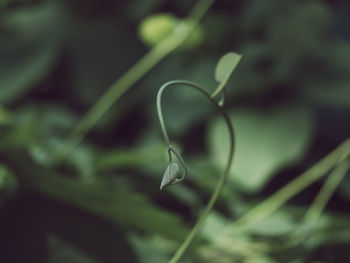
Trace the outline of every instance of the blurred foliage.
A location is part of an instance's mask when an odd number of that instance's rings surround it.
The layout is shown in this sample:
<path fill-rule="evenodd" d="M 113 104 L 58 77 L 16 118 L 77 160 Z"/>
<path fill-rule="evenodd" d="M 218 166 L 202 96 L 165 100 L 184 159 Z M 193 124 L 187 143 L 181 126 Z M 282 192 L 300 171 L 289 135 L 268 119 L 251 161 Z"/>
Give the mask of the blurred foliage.
<path fill-rule="evenodd" d="M 170 14 L 156 14 L 158 15 L 153 15 L 144 19 L 139 27 L 139 35 L 141 40 L 146 44 L 151 47 L 155 46 L 155 45 L 163 40 L 172 33 L 173 30 L 181 30 L 181 20 L 177 19 L 177 18 Z M 185 42 L 181 45 L 181 49 L 192 49 L 198 46 L 199 43 L 203 41 L 203 30 L 201 26 L 198 26 Z"/>
<path fill-rule="evenodd" d="M 258 191 L 265 185 L 272 175 L 285 166 L 300 160 L 303 156 L 311 138 L 313 122 L 312 115 L 309 110 L 299 105 L 288 105 L 264 112 L 260 112 L 254 109 L 235 109 L 231 115 L 232 121 L 235 125 L 236 141 L 236 148 L 235 165 L 232 171 L 231 179 L 243 190 L 250 191 Z M 227 136 L 223 136 L 225 129 L 224 124 L 217 121 L 211 125 L 210 139 L 211 151 L 213 161 L 223 170 L 226 162 L 225 158 L 228 154 L 227 146 L 229 142 Z M 259 136 L 256 135 L 258 130 Z"/>
<path fill-rule="evenodd" d="M 189 169 L 189 178 L 183 183 L 160 193 L 159 184 L 167 163 L 167 155 L 156 114 L 155 100 L 157 89 L 168 80 L 181 79 L 197 82 L 213 93 L 219 82 L 227 82 L 224 106 L 234 124 L 236 136 L 236 151 L 231 175 L 215 209 L 206 222 L 200 237 L 181 262 L 245 262 L 250 263 L 295 262 L 350 262 L 349 246 L 350 242 L 350 176 L 346 176 L 320 217 L 311 227 L 302 218 L 325 181 L 320 181 L 295 197 L 283 207 L 238 236 L 220 235 L 228 231 L 232 222 L 311 166 L 350 135 L 350 4 L 346 1 L 295 1 L 291 0 L 241 1 L 216 0 L 192 35 L 183 46 L 156 65 L 116 102 L 61 166 L 53 167 L 50 161 L 53 152 L 63 147 L 69 133 L 104 91 L 176 26 L 193 8 L 195 1 L 166 1 L 152 0 L 112 1 L 2 0 L 0 7 L 0 262 L 158 262 L 166 262 L 192 227 L 210 196 L 227 160 L 227 136 L 225 128 L 213 109 L 201 95 L 181 87 L 168 90 L 163 102 L 165 120 L 174 145 L 181 150 Z M 220 56 L 232 50 L 243 55 L 231 78 L 215 73 L 215 66 Z M 223 62 L 222 66 L 230 73 L 230 66 Z"/>

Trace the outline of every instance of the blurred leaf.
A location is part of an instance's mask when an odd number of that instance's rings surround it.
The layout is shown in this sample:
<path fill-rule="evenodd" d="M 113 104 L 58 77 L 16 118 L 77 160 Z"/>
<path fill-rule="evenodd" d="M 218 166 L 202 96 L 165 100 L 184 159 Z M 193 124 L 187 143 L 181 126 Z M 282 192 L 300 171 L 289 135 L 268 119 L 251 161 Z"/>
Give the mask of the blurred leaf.
<path fill-rule="evenodd" d="M 151 204 L 151 202 L 143 195 L 134 191 L 125 185 L 116 186 L 114 187 L 107 183 L 100 182 L 96 182 L 89 184 L 55 174 L 51 171 L 36 164 L 25 154 L 17 152 L 14 156 L 8 152 L 4 153 L 0 151 L 0 156 L 7 160 L 10 166 L 18 167 L 17 172 L 19 177 L 27 183 L 29 187 L 52 198 L 81 208 L 92 212 L 102 217 L 115 224 L 136 228 L 156 233 L 177 240 L 182 240 L 187 232 L 187 228 L 182 223 L 180 218 L 174 214 L 162 210 Z M 21 162 L 21 168 L 16 164 L 19 159 Z"/>
<path fill-rule="evenodd" d="M 139 34 L 142 41 L 148 45 L 152 47 L 171 34 L 172 34 L 176 26 L 179 22 L 177 18 L 171 14 L 159 14 L 148 17 L 141 22 L 139 29 Z"/>
<path fill-rule="evenodd" d="M 217 238 L 218 234 L 222 233 L 224 232 L 226 227 L 230 224 L 229 220 L 226 219 L 220 214 L 218 212 L 212 211 L 208 216 L 205 221 L 201 233 L 206 239 L 213 241 Z"/>
<path fill-rule="evenodd" d="M 251 227 L 250 232 L 253 234 L 259 235 L 267 237 L 274 237 L 286 235 L 291 233 L 296 229 L 297 225 L 292 219 L 292 216 L 284 211 L 279 210 L 266 218 L 258 222 L 258 223 Z"/>
<path fill-rule="evenodd" d="M 60 11 L 57 5 L 52 1 L 48 1 L 47 3 L 36 7 L 24 8 L 20 8 L 4 16 L 4 25 L 14 36 L 4 34 L 0 48 L 0 103 L 7 103 L 16 99 L 21 96 L 36 84 L 51 68 L 56 57 L 59 31 L 56 27 L 60 20 Z"/>
<path fill-rule="evenodd" d="M 230 115 L 235 129 L 236 149 L 233 164 L 233 168 L 229 179 L 244 191 L 253 192 L 261 190 L 271 177 L 275 173 L 284 167 L 293 164 L 302 158 L 310 142 L 313 128 L 313 120 L 311 112 L 306 108 L 294 106 L 286 106 L 262 112 L 250 109 L 243 109 L 237 110 Z M 209 143 L 211 151 L 211 159 L 220 169 L 224 169 L 227 161 L 229 140 L 227 129 L 224 123 L 221 121 L 215 121 L 211 127 L 209 135 Z"/>
<path fill-rule="evenodd" d="M 148 46 L 152 47 L 159 43 L 167 37 L 177 32 L 180 33 L 181 30 L 187 30 L 187 23 L 191 22 L 184 22 L 180 20 L 171 14 L 164 13 L 160 13 L 146 18 L 142 21 L 139 27 L 139 35 L 142 41 Z M 180 48 L 185 49 L 191 49 L 199 45 L 200 42 L 202 42 L 204 33 L 202 28 L 199 24 L 191 34 L 188 38 L 181 46 Z"/>

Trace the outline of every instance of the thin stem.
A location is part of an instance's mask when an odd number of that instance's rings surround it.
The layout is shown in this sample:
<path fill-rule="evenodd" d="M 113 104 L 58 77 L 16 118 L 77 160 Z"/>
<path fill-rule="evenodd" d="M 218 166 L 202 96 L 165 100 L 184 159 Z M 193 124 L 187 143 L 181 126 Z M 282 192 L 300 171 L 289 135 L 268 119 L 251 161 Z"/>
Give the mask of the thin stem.
<path fill-rule="evenodd" d="M 222 81 L 224 82 L 221 82 L 217 89 L 212 93 L 211 97 L 214 98 L 223 90 L 225 90 L 224 87 L 226 85 L 227 81 Z"/>
<path fill-rule="evenodd" d="M 169 139 L 166 130 L 161 108 L 161 98 L 163 91 L 167 88 L 172 86 L 181 85 L 193 88 L 197 90 L 203 94 L 215 107 L 220 113 L 224 119 L 229 131 L 230 141 L 230 147 L 228 159 L 227 164 L 225 170 L 218 183 L 203 213 L 184 241 L 180 246 L 174 255 L 168 263 L 174 263 L 178 262 L 188 248 L 195 237 L 199 231 L 205 220 L 212 209 L 222 190 L 228 177 L 230 169 L 232 164 L 234 149 L 234 132 L 231 121 L 225 111 L 217 103 L 206 90 L 203 89 L 196 84 L 191 82 L 180 80 L 175 81 L 171 81 L 163 85 L 160 89 L 157 96 L 157 106 L 158 114 L 162 129 L 164 137 L 166 142 L 169 143 Z"/>
<path fill-rule="evenodd" d="M 168 83 L 166 83 L 160 88 L 157 94 L 157 111 L 160 124 L 164 139 L 169 149 L 170 150 L 170 142 L 169 137 L 167 133 L 167 128 L 166 130 L 165 123 L 163 117 L 161 104 L 161 100 L 162 94 L 164 90 L 164 89 L 168 87 Z M 170 156 L 169 159 L 171 158 Z M 169 150 L 169 154 L 170 152 Z"/>
<path fill-rule="evenodd" d="M 304 224 L 300 224 L 289 236 L 285 241 L 281 243 L 279 247 L 274 246 L 270 247 L 269 251 L 275 251 L 282 248 L 285 249 L 292 247 L 294 247 L 304 241 L 307 236 L 312 229 L 313 225 L 321 215 L 327 203 L 342 180 L 346 174 L 349 169 L 350 165 L 349 159 L 345 159 L 344 161 L 341 157 L 342 161 L 335 164 L 335 167 L 328 177 L 326 181 L 319 192 L 309 208 L 306 212 L 304 216 Z"/>
<path fill-rule="evenodd" d="M 344 160 L 350 156 L 350 138 L 349 138 L 316 164 L 289 183 L 241 217 L 230 225 L 226 231 L 218 236 L 216 240 L 218 244 L 222 242 L 225 243 L 225 236 L 230 236 L 231 239 L 234 236 L 242 233 L 247 230 L 256 223 L 262 220 L 278 209 L 289 200 L 326 174 L 334 165 L 338 164 L 340 160 Z"/>
<path fill-rule="evenodd" d="M 215 0 L 200 0 L 190 13 L 190 14 L 185 20 L 189 22 L 185 29 L 187 30 L 174 30 L 174 32 L 159 43 L 148 53 L 144 56 L 107 90 L 96 102 L 92 107 L 82 118 L 73 129 L 64 142 L 62 147 L 52 154 L 51 163 L 54 165 L 60 165 L 82 141 L 86 135 L 91 129 L 123 94 L 153 67 L 169 54 L 182 44 L 190 35 L 201 19 Z"/>
<path fill-rule="evenodd" d="M 172 154 L 171 156 L 172 149 L 170 145 L 168 145 L 168 151 L 169 161 L 171 164 L 172 160 Z"/>
<path fill-rule="evenodd" d="M 305 222 L 312 224 L 316 221 L 321 214 L 327 203 L 344 177 L 349 169 L 350 163 L 348 159 L 346 159 L 337 166 L 336 166 L 334 170 L 328 177 L 328 178 L 319 192 L 304 217 Z"/>

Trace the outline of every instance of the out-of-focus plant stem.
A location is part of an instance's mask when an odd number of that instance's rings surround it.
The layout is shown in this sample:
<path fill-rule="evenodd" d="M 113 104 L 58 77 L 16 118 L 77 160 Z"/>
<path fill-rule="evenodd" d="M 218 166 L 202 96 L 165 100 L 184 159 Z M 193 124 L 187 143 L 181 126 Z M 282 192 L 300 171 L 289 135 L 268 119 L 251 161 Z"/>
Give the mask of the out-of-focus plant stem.
<path fill-rule="evenodd" d="M 313 224 L 318 219 L 325 207 L 327 203 L 346 174 L 350 167 L 350 163 L 349 159 L 346 159 L 337 166 L 334 170 L 328 177 L 326 181 L 314 200 L 312 204 L 307 211 L 304 217 L 305 222 L 308 224 Z"/>
<path fill-rule="evenodd" d="M 52 165 L 58 165 L 62 163 L 82 141 L 86 135 L 91 129 L 121 96 L 133 85 L 151 69 L 165 57 L 181 45 L 190 35 L 198 24 L 201 19 L 208 10 L 214 1 L 215 0 L 200 0 L 185 19 L 179 26 L 180 27 L 173 30 L 173 33 L 160 42 L 154 47 L 112 85 L 96 102 L 91 108 L 82 118 L 72 130 L 61 147 L 57 151 L 53 153 L 51 160 Z"/>
<path fill-rule="evenodd" d="M 350 156 L 350 138 L 349 138 L 316 164 L 289 183 L 255 207 L 249 211 L 240 218 L 234 222 L 226 229 L 225 233 L 218 235 L 215 242 L 218 246 L 224 246 L 230 240 L 236 236 L 246 231 L 255 224 L 268 216 L 277 210 L 293 197 L 321 178 L 335 166 L 343 161 Z"/>

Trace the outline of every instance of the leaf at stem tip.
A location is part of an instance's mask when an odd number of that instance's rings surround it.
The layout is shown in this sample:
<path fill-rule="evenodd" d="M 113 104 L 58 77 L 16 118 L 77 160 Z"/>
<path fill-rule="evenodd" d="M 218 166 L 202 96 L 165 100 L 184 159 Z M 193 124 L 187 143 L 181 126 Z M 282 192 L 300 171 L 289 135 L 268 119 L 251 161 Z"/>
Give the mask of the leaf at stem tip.
<path fill-rule="evenodd" d="M 232 73 L 238 64 L 241 58 L 241 55 L 239 55 L 233 52 L 229 52 L 222 57 L 221 58 L 218 63 L 215 70 L 215 78 L 217 82 L 222 83 L 226 83 Z"/>
<path fill-rule="evenodd" d="M 178 177 L 179 173 L 179 167 L 177 163 L 170 162 L 167 167 L 162 180 L 161 183 L 160 190 L 161 190 L 170 185 L 173 184 Z"/>

